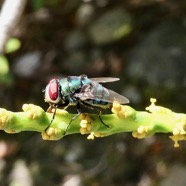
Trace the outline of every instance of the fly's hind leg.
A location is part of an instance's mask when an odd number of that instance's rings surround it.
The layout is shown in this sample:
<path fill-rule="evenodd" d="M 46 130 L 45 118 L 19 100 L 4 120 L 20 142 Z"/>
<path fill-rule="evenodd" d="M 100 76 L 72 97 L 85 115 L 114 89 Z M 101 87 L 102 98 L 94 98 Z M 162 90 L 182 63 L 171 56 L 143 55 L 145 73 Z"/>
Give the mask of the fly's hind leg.
<path fill-rule="evenodd" d="M 73 121 L 82 113 L 81 110 L 80 105 L 78 102 L 76 107 L 78 114 L 77 112 L 77 116 L 76 114 L 73 118 L 72 117 L 66 128 L 64 132 L 64 136 L 65 135 L 72 121 Z"/>
<path fill-rule="evenodd" d="M 94 107 L 91 105 L 85 102 L 81 102 L 81 104 L 82 104 L 88 108 L 95 110 L 99 111 L 98 112 L 97 114 L 101 122 L 105 127 L 109 128 L 109 125 L 105 124 L 101 117 L 101 110 L 96 107 Z"/>
<path fill-rule="evenodd" d="M 100 110 L 98 114 L 97 114 L 102 124 L 108 128 L 109 128 L 109 125 L 105 124 L 106 123 L 102 120 L 101 116 L 101 112 Z"/>

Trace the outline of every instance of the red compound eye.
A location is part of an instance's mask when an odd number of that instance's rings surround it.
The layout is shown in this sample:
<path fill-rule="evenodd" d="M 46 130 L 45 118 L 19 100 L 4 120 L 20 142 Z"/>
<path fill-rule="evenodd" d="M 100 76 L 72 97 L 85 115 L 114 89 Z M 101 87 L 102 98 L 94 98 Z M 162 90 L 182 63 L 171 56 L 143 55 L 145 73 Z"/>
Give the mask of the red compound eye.
<path fill-rule="evenodd" d="M 49 87 L 48 91 L 50 99 L 54 101 L 57 99 L 59 94 L 58 93 L 58 83 L 56 79 L 52 79 L 52 81 L 51 79 L 49 83 Z"/>

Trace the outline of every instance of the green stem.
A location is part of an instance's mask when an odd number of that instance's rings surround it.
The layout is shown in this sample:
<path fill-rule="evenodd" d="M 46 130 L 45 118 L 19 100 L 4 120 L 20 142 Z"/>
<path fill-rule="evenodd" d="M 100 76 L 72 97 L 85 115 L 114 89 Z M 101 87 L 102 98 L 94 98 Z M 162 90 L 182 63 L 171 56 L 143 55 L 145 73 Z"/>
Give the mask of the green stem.
<path fill-rule="evenodd" d="M 93 114 L 82 114 L 73 121 L 67 130 L 66 130 L 71 118 L 75 116 L 75 114 L 71 114 L 64 110 L 57 110 L 54 120 L 50 126 L 49 125 L 54 113 L 46 113 L 41 107 L 31 104 L 23 104 L 23 112 L 14 112 L 8 111 L 4 109 L 0 109 L 0 129 L 5 131 L 9 133 L 17 133 L 23 131 L 33 131 L 42 132 L 43 139 L 52 140 L 57 140 L 64 137 L 64 131 L 66 136 L 75 133 L 88 134 L 88 139 L 93 139 L 96 137 L 102 137 L 118 133 L 125 132 L 132 132 L 133 136 L 140 139 L 154 135 L 156 133 L 173 133 L 170 137 L 175 143 L 175 147 L 179 147 L 178 141 L 182 140 L 186 140 L 186 114 L 176 113 L 167 108 L 155 105 L 156 100 L 151 98 L 151 105 L 145 109 L 148 111 L 137 111 L 131 107 L 126 105 L 121 105 L 118 103 L 113 103 L 113 107 L 112 110 L 113 114 L 101 115 L 102 120 L 110 127 L 105 126 L 100 120 L 98 116 Z"/>

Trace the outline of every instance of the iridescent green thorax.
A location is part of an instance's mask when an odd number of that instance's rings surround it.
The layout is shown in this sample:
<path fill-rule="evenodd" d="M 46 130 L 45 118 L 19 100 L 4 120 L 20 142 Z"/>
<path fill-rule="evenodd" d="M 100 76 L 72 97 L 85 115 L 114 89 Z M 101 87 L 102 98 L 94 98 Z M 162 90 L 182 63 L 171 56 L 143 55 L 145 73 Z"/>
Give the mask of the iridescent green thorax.
<path fill-rule="evenodd" d="M 59 79 L 59 84 L 61 88 L 61 94 L 64 100 L 66 100 L 70 102 L 73 102 L 74 100 L 72 96 L 76 91 L 77 94 L 80 90 L 81 92 L 81 88 L 83 85 L 87 85 L 91 83 L 91 80 L 86 77 L 80 76 L 70 76 L 66 78 Z"/>

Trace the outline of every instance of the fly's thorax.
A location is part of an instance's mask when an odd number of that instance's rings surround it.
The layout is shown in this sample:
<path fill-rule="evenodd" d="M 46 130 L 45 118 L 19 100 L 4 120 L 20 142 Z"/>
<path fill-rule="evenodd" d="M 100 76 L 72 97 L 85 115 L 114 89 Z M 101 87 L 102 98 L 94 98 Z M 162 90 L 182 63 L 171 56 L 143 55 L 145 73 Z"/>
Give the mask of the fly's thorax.
<path fill-rule="evenodd" d="M 91 83 L 91 80 L 86 77 L 82 76 L 68 76 L 70 77 L 60 79 L 59 82 L 59 83 L 61 87 L 61 93 L 62 97 L 68 97 L 74 94 L 75 93 L 76 93 L 80 92 L 83 85 L 86 85 Z"/>
<path fill-rule="evenodd" d="M 88 78 L 86 77 L 88 76 L 81 76 L 81 82 L 83 87 L 83 85 L 87 85 L 91 84 L 92 81 Z"/>
<path fill-rule="evenodd" d="M 61 78 L 63 79 L 59 79 L 59 86 L 61 87 L 60 90 L 61 96 L 64 97 L 69 94 L 69 84 L 67 80 L 67 78 Z"/>
<path fill-rule="evenodd" d="M 63 97 L 65 97 L 71 94 L 77 90 L 81 84 L 80 79 L 74 76 L 66 78 L 65 78 L 60 79 L 59 82 L 59 83 L 61 87 L 61 93 Z"/>
<path fill-rule="evenodd" d="M 81 89 L 82 84 L 81 81 L 81 77 L 79 76 L 70 76 L 72 77 L 68 77 L 69 87 L 69 89 L 72 94 L 76 92 Z"/>
<path fill-rule="evenodd" d="M 60 94 L 63 101 L 66 102 L 72 103 L 76 102 L 76 100 L 74 96 L 74 93 L 80 89 L 81 87 L 81 78 L 76 76 L 70 76 L 66 78 L 59 79 L 60 90 Z"/>

